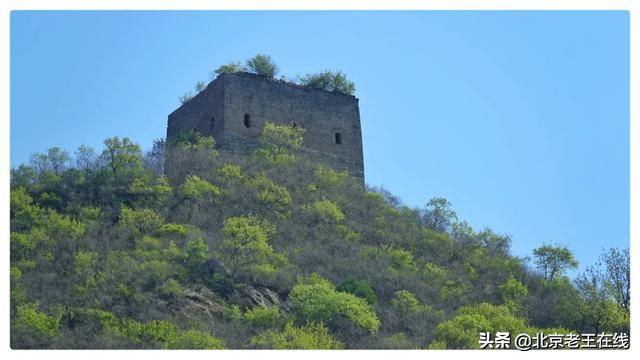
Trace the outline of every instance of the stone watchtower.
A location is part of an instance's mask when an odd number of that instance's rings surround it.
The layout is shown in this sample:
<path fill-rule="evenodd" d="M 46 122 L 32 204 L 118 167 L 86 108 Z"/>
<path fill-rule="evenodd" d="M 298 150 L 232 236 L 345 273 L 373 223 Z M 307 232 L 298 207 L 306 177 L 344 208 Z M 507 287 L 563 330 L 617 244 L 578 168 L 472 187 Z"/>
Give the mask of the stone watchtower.
<path fill-rule="evenodd" d="M 305 130 L 303 148 L 306 153 L 338 170 L 346 170 L 350 174 L 364 183 L 364 170 L 362 144 L 358 99 L 354 96 L 336 92 L 329 92 L 302 86 L 279 80 L 268 79 L 254 74 L 241 72 L 220 75 L 201 92 L 170 114 L 168 118 L 167 137 L 168 141 L 181 132 L 195 130 L 207 136 L 213 136 L 220 152 L 246 152 L 257 146 L 259 136 L 266 120 L 276 124 L 301 127 Z"/>

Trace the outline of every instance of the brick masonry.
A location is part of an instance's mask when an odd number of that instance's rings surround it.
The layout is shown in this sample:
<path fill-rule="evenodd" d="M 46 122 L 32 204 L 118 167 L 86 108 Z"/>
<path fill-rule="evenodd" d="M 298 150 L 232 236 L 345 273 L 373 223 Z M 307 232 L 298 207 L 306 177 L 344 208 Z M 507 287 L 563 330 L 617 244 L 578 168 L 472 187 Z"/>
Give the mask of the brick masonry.
<path fill-rule="evenodd" d="M 310 155 L 338 170 L 346 170 L 353 176 L 364 182 L 364 170 L 361 129 L 358 101 L 357 97 L 337 92 L 329 92 L 302 86 L 279 80 L 274 80 L 248 73 L 221 74 L 201 92 L 168 116 L 167 141 L 181 132 L 194 129 L 203 134 L 213 136 L 221 153 L 228 152 L 247 152 L 258 145 L 258 138 L 265 121 L 301 127 L 305 130 L 303 149 Z"/>

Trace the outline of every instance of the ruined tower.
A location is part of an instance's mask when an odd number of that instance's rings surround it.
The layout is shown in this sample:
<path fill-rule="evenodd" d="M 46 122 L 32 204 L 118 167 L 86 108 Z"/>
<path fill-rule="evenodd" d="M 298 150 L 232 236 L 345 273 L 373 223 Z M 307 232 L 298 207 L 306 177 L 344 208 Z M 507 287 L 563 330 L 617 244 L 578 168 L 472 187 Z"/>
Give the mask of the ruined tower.
<path fill-rule="evenodd" d="M 241 72 L 220 75 L 201 92 L 170 114 L 168 118 L 167 137 L 168 142 L 181 132 L 195 130 L 207 136 L 213 136 L 220 152 L 248 152 L 258 145 L 258 138 L 266 121 L 274 123 L 301 127 L 305 130 L 304 135 L 303 151 L 312 157 L 338 170 L 344 170 L 364 183 L 364 171 L 361 130 L 358 99 L 354 96 L 336 92 L 330 92 L 293 84 L 285 81 L 270 79 L 253 74 Z"/>

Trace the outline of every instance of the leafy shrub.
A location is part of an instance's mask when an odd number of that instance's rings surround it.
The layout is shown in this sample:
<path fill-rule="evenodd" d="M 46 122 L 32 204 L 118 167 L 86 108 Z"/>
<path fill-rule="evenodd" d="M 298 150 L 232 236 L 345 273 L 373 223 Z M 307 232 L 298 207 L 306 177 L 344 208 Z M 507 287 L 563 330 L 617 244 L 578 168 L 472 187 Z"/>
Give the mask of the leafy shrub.
<path fill-rule="evenodd" d="M 37 304 L 30 304 L 18 307 L 17 312 L 17 317 L 13 323 L 17 331 L 32 331 L 37 336 L 43 337 L 45 339 L 54 337 L 58 332 L 60 328 L 60 319 L 48 315 L 42 312 L 37 309 Z"/>
<path fill-rule="evenodd" d="M 252 216 L 247 217 L 232 217 L 225 220 L 222 231 L 223 240 L 220 244 L 219 248 L 221 260 L 230 272 L 232 277 L 249 277 L 258 273 L 260 269 L 266 266 L 280 267 L 286 264 L 286 258 L 283 256 L 274 252 L 269 242 L 269 238 L 275 229 L 267 222 Z"/>
<path fill-rule="evenodd" d="M 256 348 L 277 349 L 342 349 L 344 345 L 331 337 L 327 329 L 321 323 L 313 323 L 307 324 L 301 327 L 295 327 L 289 322 L 282 331 L 269 330 L 251 339 L 250 344 Z"/>
<path fill-rule="evenodd" d="M 263 76 L 269 78 L 274 78 L 277 74 L 279 70 L 277 66 L 269 55 L 259 54 L 247 60 L 246 65 L 248 70 L 258 75 Z"/>
<path fill-rule="evenodd" d="M 316 201 L 309 205 L 305 206 L 306 211 L 312 214 L 317 216 L 324 221 L 333 222 L 338 222 L 344 220 L 345 216 L 337 204 L 330 200 L 324 199 Z"/>
<path fill-rule="evenodd" d="M 182 191 L 185 197 L 189 199 L 194 200 L 211 199 L 216 197 L 220 194 L 220 190 L 214 185 L 194 175 L 189 175 L 186 179 L 182 187 Z"/>
<path fill-rule="evenodd" d="M 494 333 L 499 331 L 514 334 L 524 333 L 532 331 L 526 324 L 524 319 L 514 316 L 506 306 L 497 306 L 486 303 L 473 306 L 467 306 L 460 309 L 455 317 L 442 323 L 437 326 L 436 337 L 437 344 L 433 346 L 445 344 L 447 348 L 459 348 L 471 349 L 478 348 L 478 334 L 481 332 L 489 332 Z"/>
<path fill-rule="evenodd" d="M 280 153 L 285 153 L 291 151 L 297 151 L 302 147 L 304 130 L 303 128 L 283 125 L 278 125 L 266 120 L 259 139 L 260 143 L 268 149 Z"/>
<path fill-rule="evenodd" d="M 317 178 L 319 183 L 323 186 L 327 188 L 334 188 L 339 186 L 343 184 L 347 179 L 349 175 L 346 171 L 337 171 L 328 167 L 324 165 L 320 165 L 315 169 L 314 173 Z"/>
<path fill-rule="evenodd" d="M 507 281 L 503 284 L 499 286 L 498 293 L 502 299 L 505 305 L 509 307 L 514 314 L 524 314 L 525 306 L 525 302 L 527 298 L 528 294 L 528 290 L 526 286 L 521 283 L 512 276 L 510 276 Z"/>
<path fill-rule="evenodd" d="M 191 100 L 194 96 L 195 95 L 191 92 L 185 92 L 181 97 L 180 95 L 179 100 L 181 104 L 185 104 Z"/>
<path fill-rule="evenodd" d="M 174 339 L 167 343 L 166 347 L 169 349 L 185 349 L 189 350 L 194 349 L 224 349 L 223 341 L 203 332 L 195 330 L 190 330 L 178 334 Z"/>
<path fill-rule="evenodd" d="M 351 276 L 344 281 L 337 289 L 339 291 L 349 293 L 357 296 L 363 298 L 371 305 L 376 304 L 377 300 L 375 293 L 368 283 Z"/>
<path fill-rule="evenodd" d="M 262 174 L 261 174 L 251 181 L 252 186 L 256 188 L 258 201 L 272 207 L 276 210 L 282 212 L 284 211 L 293 203 L 289 191 L 285 187 L 275 183 Z"/>
<path fill-rule="evenodd" d="M 233 164 L 225 164 L 216 170 L 216 175 L 221 178 L 228 180 L 234 179 L 235 180 L 242 180 L 244 177 L 240 166 Z"/>
<path fill-rule="evenodd" d="M 158 289 L 160 296 L 167 300 L 171 300 L 174 301 L 178 299 L 182 294 L 182 288 L 179 282 L 173 279 L 169 279 L 163 283 Z"/>
<path fill-rule="evenodd" d="M 218 75 L 225 74 L 234 73 L 239 72 L 244 70 L 242 64 L 238 62 L 230 62 L 230 63 L 222 65 L 215 70 L 214 73 Z"/>
<path fill-rule="evenodd" d="M 413 293 L 407 290 L 402 290 L 397 292 L 396 292 L 394 297 L 391 301 L 390 304 L 393 309 L 406 316 L 414 316 L 418 312 L 420 307 L 420 303 Z"/>
<path fill-rule="evenodd" d="M 202 238 L 198 237 L 187 242 L 184 248 L 183 255 L 183 261 L 185 266 L 192 275 L 198 275 L 197 273 L 202 265 L 209 257 L 208 250 L 207 246 Z"/>
<path fill-rule="evenodd" d="M 300 84 L 322 90 L 339 92 L 351 95 L 355 94 L 355 84 L 347 79 L 346 75 L 340 71 L 325 70 L 319 73 L 313 74 L 309 74 L 300 79 Z"/>
<path fill-rule="evenodd" d="M 126 207 L 123 207 L 120 212 L 118 226 L 123 233 L 133 237 L 139 237 L 145 234 L 153 234 L 158 231 L 163 221 L 161 216 L 152 209 L 133 210 Z"/>
<path fill-rule="evenodd" d="M 139 265 L 140 275 L 140 280 L 143 285 L 147 288 L 154 288 L 162 283 L 169 277 L 170 273 L 170 265 L 168 262 L 159 260 L 151 260 L 143 262 Z"/>
<path fill-rule="evenodd" d="M 165 236 L 171 236 L 176 235 L 182 237 L 184 237 L 191 232 L 190 227 L 180 224 L 168 223 L 162 225 L 159 230 L 159 234 Z"/>
<path fill-rule="evenodd" d="M 289 299 L 294 309 L 296 316 L 302 321 L 330 322 L 339 318 L 337 317 L 344 317 L 350 321 L 355 325 L 375 335 L 380 325 L 378 318 L 369 305 L 365 300 L 348 293 L 336 291 L 332 284 L 328 281 L 317 276 L 313 276 L 305 283 L 300 283 L 294 286 L 289 296 Z"/>
<path fill-rule="evenodd" d="M 252 309 L 245 312 L 244 316 L 245 320 L 249 322 L 252 326 L 262 328 L 272 328 L 277 327 L 281 322 L 283 320 L 278 307 L 272 307 L 266 308 L 260 307 L 256 307 Z"/>

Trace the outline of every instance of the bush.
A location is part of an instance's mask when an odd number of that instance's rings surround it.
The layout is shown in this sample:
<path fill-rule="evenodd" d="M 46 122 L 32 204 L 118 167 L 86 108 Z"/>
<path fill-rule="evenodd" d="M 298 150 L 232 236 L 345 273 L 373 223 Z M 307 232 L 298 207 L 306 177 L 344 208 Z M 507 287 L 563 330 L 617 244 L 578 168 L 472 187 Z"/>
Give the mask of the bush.
<path fill-rule="evenodd" d="M 262 174 L 261 174 L 251 181 L 252 186 L 256 188 L 258 201 L 280 212 L 284 211 L 293 203 L 289 192 L 285 187 L 277 184 Z"/>
<path fill-rule="evenodd" d="M 178 335 L 165 346 L 169 349 L 224 349 L 224 344 L 221 340 L 203 332 L 192 330 L 183 332 Z"/>
<path fill-rule="evenodd" d="M 269 238 L 275 230 L 268 222 L 260 220 L 252 216 L 247 217 L 232 217 L 225 220 L 222 231 L 223 239 L 219 246 L 220 257 L 224 265 L 230 273 L 232 278 L 247 278 L 254 277 L 266 267 L 276 268 L 286 265 L 286 258 L 282 255 L 275 253 L 269 243 Z"/>
<path fill-rule="evenodd" d="M 371 305 L 375 304 L 377 302 L 377 298 L 373 290 L 367 282 L 359 280 L 354 277 L 349 277 L 336 289 L 339 291 L 349 293 L 357 296 L 363 298 Z"/>
<path fill-rule="evenodd" d="M 278 152 L 282 152 L 297 151 L 302 147 L 304 130 L 303 128 L 284 125 L 277 125 L 266 120 L 259 139 L 261 144 L 268 149 Z"/>
<path fill-rule="evenodd" d="M 161 216 L 151 209 L 134 210 L 124 207 L 121 210 L 118 223 L 118 226 L 123 235 L 128 235 L 133 238 L 137 238 L 143 235 L 151 235 L 158 231 L 163 221 Z"/>
<path fill-rule="evenodd" d="M 480 332 L 508 332 L 512 334 L 527 333 L 532 331 L 525 323 L 525 320 L 514 316 L 506 306 L 497 306 L 486 303 L 483 303 L 475 306 L 467 306 L 460 309 L 455 317 L 442 323 L 437 326 L 436 337 L 436 344 L 445 344 L 446 348 L 465 349 L 476 349 L 479 347 L 478 338 Z"/>
<path fill-rule="evenodd" d="M 300 321 L 323 322 L 331 322 L 343 317 L 350 321 L 356 326 L 365 330 L 374 335 L 378 330 L 380 323 L 374 312 L 365 300 L 348 293 L 336 291 L 332 284 L 327 280 L 321 278 L 316 275 L 311 277 L 307 283 L 300 283 L 294 286 L 289 296 L 289 299 L 296 315 Z"/>
<path fill-rule="evenodd" d="M 296 327 L 289 323 L 285 326 L 284 330 L 280 331 L 270 330 L 258 335 L 250 340 L 250 344 L 256 348 L 277 349 L 341 349 L 345 346 L 340 342 L 335 340 L 329 335 L 328 331 L 322 324 L 316 323 L 307 324 L 301 327 Z"/>
<path fill-rule="evenodd" d="M 169 279 L 162 284 L 158 289 L 159 293 L 164 299 L 174 301 L 178 299 L 182 294 L 182 288 L 177 281 L 173 279 Z"/>
<path fill-rule="evenodd" d="M 276 64 L 275 64 L 270 56 L 262 54 L 259 54 L 246 61 L 246 63 L 248 70 L 258 75 L 263 76 L 269 78 L 274 78 L 277 74 L 279 70 Z"/>
<path fill-rule="evenodd" d="M 192 200 L 212 199 L 220 195 L 220 190 L 214 185 L 205 180 L 204 180 L 199 177 L 194 175 L 189 175 L 186 179 L 182 187 L 182 191 L 185 197 Z"/>
<path fill-rule="evenodd" d="M 263 328 L 273 328 L 279 326 L 282 319 L 280 312 L 278 307 L 273 307 L 265 308 L 261 307 L 257 307 L 248 311 L 244 314 L 244 318 L 251 324 L 251 326 Z"/>
<path fill-rule="evenodd" d="M 331 222 L 338 222 L 343 221 L 345 217 L 344 213 L 340 210 L 339 206 L 332 201 L 325 199 L 319 200 L 309 205 L 305 206 L 306 211 L 312 214 L 317 216 L 324 221 Z"/>
<path fill-rule="evenodd" d="M 528 290 L 526 286 L 518 281 L 511 275 L 504 284 L 500 285 L 498 289 L 498 293 L 502 299 L 505 305 L 507 305 L 514 314 L 519 314 L 524 315 L 526 309 L 525 302 L 528 296 Z"/>
<path fill-rule="evenodd" d="M 244 70 L 242 64 L 238 62 L 230 62 L 230 63 L 222 65 L 215 70 L 214 73 L 218 75 L 225 74 L 234 73 L 239 72 Z"/>
<path fill-rule="evenodd" d="M 347 79 L 346 75 L 340 71 L 326 70 L 322 72 L 314 74 L 309 74 L 300 79 L 300 85 L 307 86 L 326 91 L 340 92 L 345 94 L 352 95 L 355 93 L 355 84 Z"/>
<path fill-rule="evenodd" d="M 31 331 L 37 336 L 47 339 L 54 337 L 58 332 L 60 328 L 60 321 L 58 318 L 50 316 L 42 312 L 37 309 L 37 304 L 32 304 L 28 305 L 24 305 L 17 308 L 17 318 L 12 323 L 17 331 Z"/>

